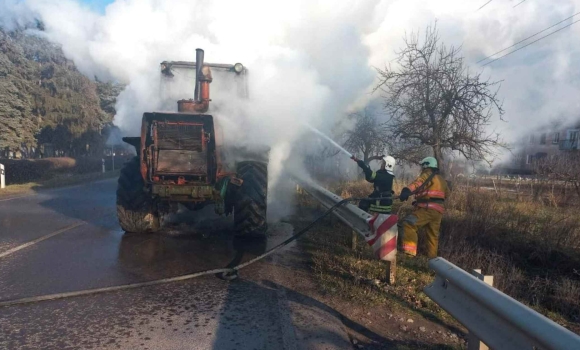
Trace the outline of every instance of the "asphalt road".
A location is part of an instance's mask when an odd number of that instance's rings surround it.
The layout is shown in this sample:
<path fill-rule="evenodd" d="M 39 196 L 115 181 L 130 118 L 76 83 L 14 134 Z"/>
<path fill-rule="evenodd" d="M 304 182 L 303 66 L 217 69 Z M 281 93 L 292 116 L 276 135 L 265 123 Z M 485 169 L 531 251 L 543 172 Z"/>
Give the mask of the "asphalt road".
<path fill-rule="evenodd" d="M 41 192 L 31 196 L 12 199 L 0 199 L 0 255 L 29 242 L 54 234 L 48 238 L 0 258 L 0 301 L 57 293 L 140 282 L 233 265 L 252 258 L 291 235 L 293 229 L 288 223 L 271 226 L 269 241 L 241 241 L 233 239 L 230 220 L 211 215 L 211 208 L 194 215 L 188 214 L 180 219 L 185 222 L 167 230 L 161 235 L 127 235 L 119 228 L 115 214 L 115 198 L 116 178 L 84 185 Z M 0 308 L 0 349 L 280 349 L 302 349 L 305 343 L 297 338 L 293 317 L 281 289 L 243 278 L 243 275 L 259 275 L 268 263 L 256 264 L 242 270 L 242 278 L 229 283 L 212 276 L 152 287 Z M 323 348 L 348 348 L 348 340 L 339 328 L 323 318 L 317 321 L 324 326 L 328 337 L 319 341 Z M 318 326 L 312 325 L 310 332 Z"/>

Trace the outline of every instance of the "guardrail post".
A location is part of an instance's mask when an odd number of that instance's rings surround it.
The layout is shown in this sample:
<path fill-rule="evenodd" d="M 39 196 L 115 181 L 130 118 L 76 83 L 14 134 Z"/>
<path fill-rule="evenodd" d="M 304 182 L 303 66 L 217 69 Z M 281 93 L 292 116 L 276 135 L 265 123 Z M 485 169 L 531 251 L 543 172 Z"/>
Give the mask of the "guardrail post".
<path fill-rule="evenodd" d="M 5 187 L 5 168 L 3 164 L 0 164 L 0 189 L 4 189 Z"/>
<path fill-rule="evenodd" d="M 386 280 L 388 284 L 393 285 L 395 284 L 396 278 L 396 256 L 390 261 L 386 261 Z"/>
<path fill-rule="evenodd" d="M 481 342 L 479 338 L 474 334 L 470 332 L 468 335 L 468 345 L 467 350 L 489 350 L 488 346 Z M 493 287 L 493 276 L 486 276 L 481 273 L 481 269 L 473 269 L 472 273 L 475 277 L 487 284 Z"/>
<path fill-rule="evenodd" d="M 102 173 L 105 173 L 105 159 L 102 159 Z"/>
<path fill-rule="evenodd" d="M 358 233 L 356 231 L 352 230 L 351 246 L 351 250 L 356 250 L 358 239 Z"/>

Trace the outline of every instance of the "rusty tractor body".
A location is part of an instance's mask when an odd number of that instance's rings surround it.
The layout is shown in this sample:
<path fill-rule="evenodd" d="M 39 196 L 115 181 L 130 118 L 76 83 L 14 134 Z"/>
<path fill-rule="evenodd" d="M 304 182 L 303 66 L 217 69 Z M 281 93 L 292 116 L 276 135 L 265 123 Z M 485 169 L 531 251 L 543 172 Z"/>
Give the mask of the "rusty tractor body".
<path fill-rule="evenodd" d="M 178 100 L 178 112 L 153 112 L 143 113 L 140 137 L 124 137 L 124 141 L 135 147 L 138 156 L 124 165 L 119 179 L 117 193 L 117 212 L 121 227 L 128 232 L 153 232 L 159 229 L 165 216 L 177 210 L 177 204 L 181 204 L 191 210 L 201 209 L 208 204 L 214 204 L 216 213 L 228 215 L 233 213 L 236 233 L 247 236 L 264 235 L 266 229 L 268 149 L 264 147 L 258 150 L 249 151 L 237 145 L 224 145 L 223 133 L 216 118 L 210 112 L 210 84 L 213 80 L 212 69 L 220 71 L 221 76 L 234 75 L 235 90 L 240 98 L 247 98 L 246 69 L 240 64 L 204 64 L 204 51 L 197 48 L 195 63 L 185 62 L 162 62 L 161 69 L 163 76 L 171 81 L 176 68 L 195 69 L 195 85 L 194 98 Z"/>

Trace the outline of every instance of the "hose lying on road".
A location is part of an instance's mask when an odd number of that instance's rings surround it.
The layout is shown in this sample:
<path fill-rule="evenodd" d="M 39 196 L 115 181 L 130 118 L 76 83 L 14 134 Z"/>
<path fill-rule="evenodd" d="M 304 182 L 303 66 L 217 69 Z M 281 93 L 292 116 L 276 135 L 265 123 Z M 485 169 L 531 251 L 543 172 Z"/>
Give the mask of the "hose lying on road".
<path fill-rule="evenodd" d="M 298 232 L 281 243 L 262 254 L 246 262 L 230 268 L 222 268 L 209 270 L 173 277 L 137 283 L 107 287 L 60 293 L 4 301 L 0 301 L 0 307 L 33 303 L 44 301 L 61 299 L 86 295 L 125 290 L 170 283 L 187 280 L 208 275 L 220 275 L 223 279 L 230 280 L 237 278 L 239 270 L 267 257 L 300 237 L 311 229 L 318 222 L 336 210 L 340 206 L 349 201 L 364 200 L 371 199 L 369 200 L 395 199 L 392 197 L 380 197 L 378 198 L 347 198 L 335 204 L 309 224 Z"/>

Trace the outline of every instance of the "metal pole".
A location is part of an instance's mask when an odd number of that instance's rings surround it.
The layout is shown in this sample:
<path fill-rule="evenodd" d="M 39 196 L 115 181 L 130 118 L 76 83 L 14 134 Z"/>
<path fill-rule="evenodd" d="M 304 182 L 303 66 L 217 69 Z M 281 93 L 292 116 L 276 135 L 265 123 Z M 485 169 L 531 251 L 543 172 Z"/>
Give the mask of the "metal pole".
<path fill-rule="evenodd" d="M 113 172 L 115 170 L 115 166 L 114 157 L 115 156 L 114 151 L 114 145 L 111 146 L 112 151 L 111 155 L 112 159 L 112 168 Z"/>
<path fill-rule="evenodd" d="M 105 160 L 103 157 L 102 162 L 102 173 L 105 173 L 106 169 L 105 171 Z"/>
<path fill-rule="evenodd" d="M 5 187 L 5 169 L 3 164 L 0 164 L 0 189 L 4 189 Z"/>

